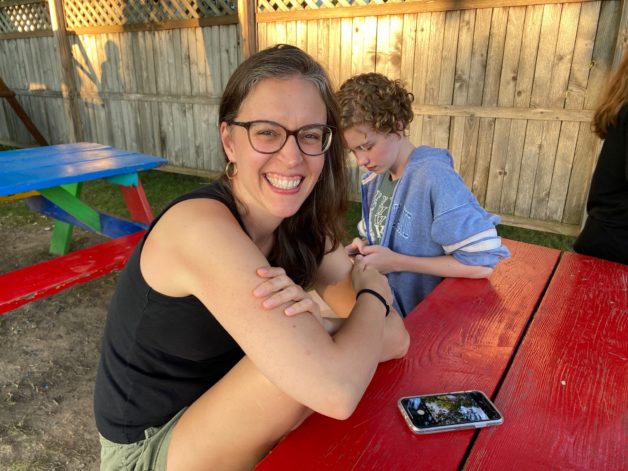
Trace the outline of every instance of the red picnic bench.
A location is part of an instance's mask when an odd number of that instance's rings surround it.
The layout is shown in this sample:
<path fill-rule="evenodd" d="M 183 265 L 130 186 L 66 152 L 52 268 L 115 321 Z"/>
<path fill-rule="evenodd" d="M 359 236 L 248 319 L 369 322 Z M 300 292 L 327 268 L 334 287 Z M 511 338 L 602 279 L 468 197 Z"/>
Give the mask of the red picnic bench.
<path fill-rule="evenodd" d="M 78 283 L 82 283 L 122 268 L 133 250 L 145 231 L 138 232 L 112 240 L 58 257 L 0 275 L 0 315 L 27 303 L 56 293 Z"/>
<path fill-rule="evenodd" d="M 349 420 L 339 421 L 315 414 L 278 444 L 255 470 L 386 470 L 533 469 L 628 470 L 628 432 L 626 428 L 628 397 L 628 332 L 628 266 L 573 254 L 534 245 L 505 240 L 513 256 L 499 265 L 490 280 L 446 279 L 405 320 L 412 341 L 407 357 L 380 365 L 360 404 Z M 479 431 L 469 430 L 429 435 L 413 435 L 397 410 L 397 399 L 403 396 L 480 389 L 492 398 L 504 416 L 504 424 Z"/>

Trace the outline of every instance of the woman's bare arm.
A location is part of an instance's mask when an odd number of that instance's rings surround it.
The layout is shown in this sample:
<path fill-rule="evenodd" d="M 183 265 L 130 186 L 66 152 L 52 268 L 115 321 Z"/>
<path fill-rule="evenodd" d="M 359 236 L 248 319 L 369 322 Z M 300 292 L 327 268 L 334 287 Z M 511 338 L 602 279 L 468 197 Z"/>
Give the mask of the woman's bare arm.
<path fill-rule="evenodd" d="M 260 282 L 255 270 L 268 263 L 261 251 L 244 232 L 228 209 L 216 200 L 194 199 L 178 204 L 165 214 L 148 237 L 142 253 L 141 268 L 145 278 L 154 289 L 171 296 L 193 295 L 200 299 L 266 377 L 289 395 L 309 408 L 331 417 L 344 418 L 350 415 L 371 379 L 384 347 L 384 310 L 366 297 L 354 307 L 352 316 L 332 338 L 312 316 L 286 316 L 281 307 L 266 311 L 252 292 Z M 385 278 L 372 269 L 356 275 L 358 283 L 385 292 L 387 285 Z"/>

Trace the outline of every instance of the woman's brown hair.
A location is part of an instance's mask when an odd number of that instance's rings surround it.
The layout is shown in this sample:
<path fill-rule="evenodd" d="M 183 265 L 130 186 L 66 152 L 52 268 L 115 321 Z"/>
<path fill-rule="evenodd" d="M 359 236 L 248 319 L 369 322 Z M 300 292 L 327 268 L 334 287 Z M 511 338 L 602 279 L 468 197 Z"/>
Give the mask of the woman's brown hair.
<path fill-rule="evenodd" d="M 339 111 L 329 76 L 321 65 L 299 48 L 290 45 L 280 44 L 256 53 L 239 65 L 230 78 L 223 94 L 219 110 L 219 122 L 231 122 L 237 115 L 243 102 L 255 85 L 261 81 L 272 78 L 286 78 L 298 76 L 310 82 L 316 86 L 327 109 L 327 124 L 335 128 L 331 148 L 321 157 L 325 165 L 313 190 L 296 214 L 282 221 L 276 232 L 276 240 L 269 258 L 270 265 L 282 267 L 294 282 L 305 287 L 310 287 L 317 269 L 327 249 L 338 248 L 344 229 L 344 218 L 348 202 L 348 173 L 342 141 L 339 135 Z M 220 184 L 233 197 L 229 181 L 224 174 Z M 325 245 L 331 240 L 331 248 Z"/>
<path fill-rule="evenodd" d="M 623 59 L 619 67 L 611 77 L 609 81 L 606 89 L 602 97 L 601 104 L 595 112 L 592 124 L 592 129 L 601 139 L 605 139 L 609 126 L 616 124 L 617 117 L 624 105 L 628 103 L 628 52 L 625 51 Z"/>

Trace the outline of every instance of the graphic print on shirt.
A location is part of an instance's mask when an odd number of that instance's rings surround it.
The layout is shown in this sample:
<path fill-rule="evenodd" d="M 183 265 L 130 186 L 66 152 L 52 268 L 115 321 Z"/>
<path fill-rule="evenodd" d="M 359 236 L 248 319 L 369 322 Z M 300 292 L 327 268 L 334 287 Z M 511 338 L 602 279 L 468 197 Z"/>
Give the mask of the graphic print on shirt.
<path fill-rule="evenodd" d="M 407 239 L 410 237 L 410 232 L 412 228 L 413 221 L 412 214 L 405 208 L 401 208 L 400 214 L 398 214 L 400 207 L 398 203 L 393 205 L 390 209 L 390 213 L 389 217 L 393 218 L 394 222 L 392 228 L 392 230 L 402 238 Z"/>
<path fill-rule="evenodd" d="M 373 201 L 371 214 L 370 215 L 371 227 L 372 233 L 377 244 L 381 243 L 387 216 L 391 201 L 392 198 L 377 191 Z"/>

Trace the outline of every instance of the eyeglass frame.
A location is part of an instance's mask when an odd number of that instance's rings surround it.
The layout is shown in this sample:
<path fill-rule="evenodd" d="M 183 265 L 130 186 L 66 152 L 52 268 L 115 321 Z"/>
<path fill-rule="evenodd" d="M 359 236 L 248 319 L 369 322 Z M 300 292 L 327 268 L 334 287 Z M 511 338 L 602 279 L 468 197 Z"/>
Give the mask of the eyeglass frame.
<path fill-rule="evenodd" d="M 297 146 L 301 152 L 305 155 L 314 157 L 324 155 L 331 147 L 336 127 L 332 125 L 315 123 L 305 125 L 295 130 L 291 130 L 287 128 L 279 123 L 269 120 L 255 120 L 244 122 L 232 120 L 227 122 L 227 124 L 242 127 L 247 130 L 247 136 L 249 143 L 253 149 L 257 152 L 268 155 L 279 152 L 285 145 L 290 136 L 294 136 Z M 252 142 L 250 134 L 250 127 L 258 123 L 268 123 L 282 128 L 286 133 L 284 141 L 279 148 L 271 152 L 257 150 Z M 329 129 L 331 135 L 329 140 L 329 144 L 327 148 L 319 153 L 313 154 L 304 151 L 301 147 L 298 137 L 298 133 L 307 128 L 317 126 Z"/>

